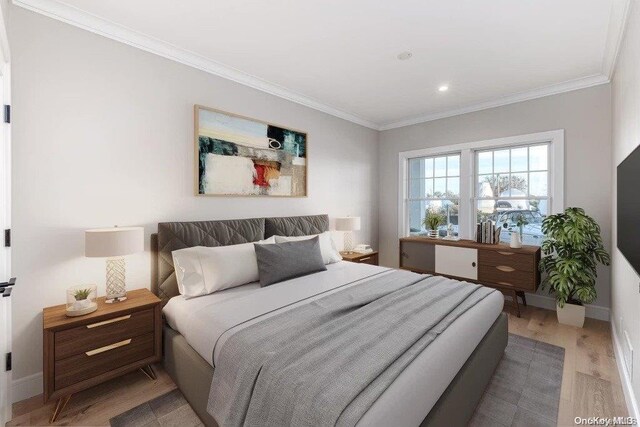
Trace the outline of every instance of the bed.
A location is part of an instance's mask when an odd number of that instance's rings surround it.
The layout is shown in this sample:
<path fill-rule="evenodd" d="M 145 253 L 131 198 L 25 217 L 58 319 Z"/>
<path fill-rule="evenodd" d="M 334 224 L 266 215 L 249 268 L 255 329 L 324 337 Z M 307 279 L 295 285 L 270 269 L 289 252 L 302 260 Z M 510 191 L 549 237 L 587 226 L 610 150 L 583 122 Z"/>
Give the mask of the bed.
<path fill-rule="evenodd" d="M 164 367 L 206 426 L 216 426 L 216 422 L 207 412 L 207 401 L 217 357 L 235 323 L 256 322 L 282 311 L 290 310 L 306 301 L 321 297 L 373 278 L 391 274 L 391 269 L 363 264 L 340 262 L 328 265 L 326 271 L 290 280 L 265 288 L 253 283 L 191 299 L 179 297 L 171 255 L 173 250 L 194 246 L 220 246 L 257 241 L 275 235 L 300 236 L 320 233 L 328 229 L 328 217 L 324 215 L 298 217 L 263 218 L 217 221 L 160 223 L 157 235 L 152 236 L 152 248 L 155 252 L 153 290 L 163 301 L 166 322 L 164 328 Z M 357 425 L 419 425 L 430 426 L 467 424 L 506 347 L 507 339 L 506 315 L 502 313 L 503 299 L 499 293 L 489 295 L 459 317 L 408 365 L 358 421 Z M 234 312 L 235 321 L 222 315 Z"/>

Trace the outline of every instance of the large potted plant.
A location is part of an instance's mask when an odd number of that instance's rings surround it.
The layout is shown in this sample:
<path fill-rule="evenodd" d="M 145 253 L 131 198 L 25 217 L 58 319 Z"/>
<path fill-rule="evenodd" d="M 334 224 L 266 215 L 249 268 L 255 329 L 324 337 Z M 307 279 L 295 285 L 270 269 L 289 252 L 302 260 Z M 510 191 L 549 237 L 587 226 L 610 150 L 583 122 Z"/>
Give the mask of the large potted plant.
<path fill-rule="evenodd" d="M 610 265 L 610 257 L 603 245 L 599 226 L 594 219 L 587 215 L 583 209 L 572 207 L 559 214 L 549 216 L 544 219 L 542 225 L 542 230 L 546 237 L 542 245 L 543 258 L 540 264 L 541 272 L 546 273 L 542 283 L 543 289 L 547 287 L 556 297 L 558 322 L 579 327 L 584 325 L 585 309 L 584 304 L 592 303 L 596 298 L 596 290 L 597 264 Z"/>

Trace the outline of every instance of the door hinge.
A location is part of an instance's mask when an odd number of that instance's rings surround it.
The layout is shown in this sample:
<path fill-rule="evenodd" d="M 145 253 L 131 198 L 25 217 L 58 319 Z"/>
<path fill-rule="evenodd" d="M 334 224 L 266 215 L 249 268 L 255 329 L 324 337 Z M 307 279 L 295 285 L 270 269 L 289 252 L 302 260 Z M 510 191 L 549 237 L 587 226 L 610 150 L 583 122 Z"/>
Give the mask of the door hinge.
<path fill-rule="evenodd" d="M 12 353 L 10 352 L 8 353 L 6 353 L 5 366 L 5 370 L 8 372 L 12 370 Z"/>
<path fill-rule="evenodd" d="M 4 246 L 7 247 L 11 247 L 11 229 L 5 229 L 4 236 Z"/>
<path fill-rule="evenodd" d="M 4 119 L 3 117 L 4 123 L 11 123 L 11 106 L 9 105 L 4 105 Z"/>

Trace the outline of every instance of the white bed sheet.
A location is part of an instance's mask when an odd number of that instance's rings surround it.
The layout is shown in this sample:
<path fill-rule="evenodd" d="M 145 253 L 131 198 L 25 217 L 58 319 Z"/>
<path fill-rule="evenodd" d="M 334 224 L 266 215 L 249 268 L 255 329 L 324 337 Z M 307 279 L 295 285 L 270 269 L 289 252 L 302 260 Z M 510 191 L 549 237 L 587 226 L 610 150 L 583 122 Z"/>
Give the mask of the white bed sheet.
<path fill-rule="evenodd" d="M 232 326 L 241 321 L 246 325 L 303 303 L 297 301 L 318 298 L 353 285 L 373 275 L 386 274 L 392 270 L 386 268 L 342 261 L 338 263 L 327 265 L 327 271 L 294 279 L 264 288 L 254 283 L 191 299 L 178 296 L 171 299 L 163 310 L 170 326 L 182 334 L 191 347 L 212 365 L 212 353 L 216 350 L 213 360 L 217 361 L 218 353 L 226 338 L 231 335 Z M 463 314 L 419 355 L 391 385 L 360 420 L 358 426 L 418 426 L 428 413 L 499 315 L 502 310 L 504 301 L 502 294 L 496 291 Z"/>

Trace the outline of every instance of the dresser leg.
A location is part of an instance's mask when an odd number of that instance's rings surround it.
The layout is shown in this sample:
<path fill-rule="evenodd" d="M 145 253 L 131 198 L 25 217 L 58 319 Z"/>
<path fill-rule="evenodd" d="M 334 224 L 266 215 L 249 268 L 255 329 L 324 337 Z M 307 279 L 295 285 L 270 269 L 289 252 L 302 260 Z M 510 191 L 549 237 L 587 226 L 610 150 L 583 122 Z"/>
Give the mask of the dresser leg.
<path fill-rule="evenodd" d="M 524 307 L 527 307 L 526 296 L 525 292 L 523 291 L 518 291 L 518 295 L 519 295 L 522 301 Z"/>
<path fill-rule="evenodd" d="M 156 380 L 157 378 L 155 373 L 151 365 L 147 365 L 145 366 L 140 368 L 140 369 L 148 378 L 152 380 Z"/>
<path fill-rule="evenodd" d="M 519 318 L 521 317 L 519 301 L 518 300 L 518 292 L 514 291 L 513 292 L 513 296 L 512 296 L 514 304 L 515 304 L 516 312 L 517 317 Z"/>
<path fill-rule="evenodd" d="M 58 399 L 56 405 L 52 414 L 49 421 L 50 424 L 54 423 L 57 419 L 60 414 L 65 408 L 72 396 L 73 395 L 67 395 L 69 396 L 65 396 Z"/>

